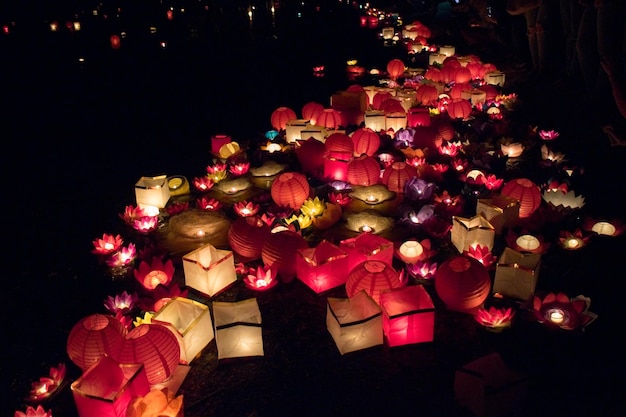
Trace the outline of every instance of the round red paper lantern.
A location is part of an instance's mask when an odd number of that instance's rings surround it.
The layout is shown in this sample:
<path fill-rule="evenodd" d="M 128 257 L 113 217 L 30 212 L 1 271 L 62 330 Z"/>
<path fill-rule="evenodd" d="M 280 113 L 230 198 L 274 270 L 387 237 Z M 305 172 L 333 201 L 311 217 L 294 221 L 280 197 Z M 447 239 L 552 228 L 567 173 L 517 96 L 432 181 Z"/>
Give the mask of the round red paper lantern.
<path fill-rule="evenodd" d="M 387 114 L 390 113 L 406 113 L 406 111 L 399 100 L 395 98 L 391 98 L 382 102 L 379 109 Z"/>
<path fill-rule="evenodd" d="M 486 84 L 479 87 L 478 88 L 486 93 L 486 95 L 485 99 L 488 101 L 494 100 L 499 93 L 497 88 L 494 85 Z"/>
<path fill-rule="evenodd" d="M 428 84 L 422 84 L 417 88 L 416 93 L 416 101 L 418 105 L 425 106 L 429 106 L 436 102 L 439 95 L 437 88 L 435 86 Z"/>
<path fill-rule="evenodd" d="M 526 218 L 532 215 L 541 205 L 542 197 L 539 186 L 527 178 L 517 178 L 506 183 L 501 190 L 501 194 L 519 201 L 520 205 L 519 210 L 519 218 Z"/>
<path fill-rule="evenodd" d="M 435 274 L 435 290 L 440 299 L 442 300 L 448 309 L 456 311 L 470 313 L 481 307 L 489 295 L 491 287 L 491 282 L 489 273 L 486 267 L 479 261 L 471 257 L 463 255 L 455 255 L 442 263 L 438 268 Z"/>
<path fill-rule="evenodd" d="M 238 255 L 249 260 L 260 259 L 263 245 L 270 233 L 270 227 L 257 216 L 251 216 L 249 217 L 238 217 L 231 225 L 228 232 L 228 241 L 231 248 Z"/>
<path fill-rule="evenodd" d="M 119 352 L 111 354 L 111 357 L 121 363 L 143 363 L 148 381 L 151 385 L 163 382 L 170 378 L 179 364 L 181 357 L 180 346 L 178 340 L 173 331 L 162 325 L 158 324 L 146 324 L 144 323 L 130 330 L 126 336 Z"/>
<path fill-rule="evenodd" d="M 302 109 L 302 115 L 303 119 L 308 120 L 313 124 L 316 124 L 317 115 L 324 110 L 324 106 L 320 103 L 314 102 L 313 101 L 305 104 Z"/>
<path fill-rule="evenodd" d="M 429 109 L 425 107 L 414 107 L 408 110 L 407 117 L 407 125 L 410 127 L 424 126 L 426 127 L 431 125 L 431 119 Z"/>
<path fill-rule="evenodd" d="M 309 196 L 310 190 L 310 186 L 305 175 L 297 172 L 286 172 L 281 174 L 273 181 L 270 189 L 270 193 L 273 200 L 277 205 L 298 210 Z"/>
<path fill-rule="evenodd" d="M 424 79 L 434 82 L 443 82 L 443 77 L 440 69 L 436 67 L 432 66 L 430 66 L 426 71 L 424 75 Z"/>
<path fill-rule="evenodd" d="M 289 230 L 285 230 L 275 233 L 271 233 L 265 242 L 262 249 L 262 260 L 264 264 L 276 269 L 278 278 L 285 283 L 289 283 L 293 281 L 296 275 L 296 264 L 295 260 L 298 255 L 298 250 L 308 248 L 309 246 L 306 240 L 299 233 Z"/>
<path fill-rule="evenodd" d="M 100 314 L 94 314 L 84 318 L 74 325 L 69 334 L 67 341 L 66 350 L 71 361 L 84 371 L 100 359 L 103 355 L 109 355 L 113 352 L 118 351 L 121 347 L 126 333 L 126 329 L 122 323 L 112 316 Z"/>
<path fill-rule="evenodd" d="M 403 61 L 399 59 L 393 59 L 388 62 L 387 67 L 387 73 L 389 74 L 390 78 L 394 80 L 401 76 L 404 73 L 405 69 L 405 65 Z"/>
<path fill-rule="evenodd" d="M 116 50 L 120 48 L 121 44 L 121 40 L 120 36 L 116 35 L 112 35 L 111 34 L 110 39 L 111 48 Z"/>
<path fill-rule="evenodd" d="M 324 156 L 326 152 L 326 148 L 325 144 L 318 140 L 311 137 L 304 141 L 295 149 L 296 157 L 301 166 L 303 172 L 311 174 L 315 173 L 324 166 Z"/>
<path fill-rule="evenodd" d="M 393 95 L 388 91 L 377 91 L 372 98 L 372 108 L 376 110 L 380 110 L 381 108 L 382 103 L 387 100 L 393 98 Z"/>
<path fill-rule="evenodd" d="M 448 104 L 447 111 L 450 118 L 455 119 L 459 119 L 463 120 L 468 118 L 470 116 L 472 109 L 471 104 L 468 100 L 462 99 L 454 99 Z"/>
<path fill-rule="evenodd" d="M 348 163 L 347 172 L 347 182 L 353 185 L 368 186 L 373 185 L 378 183 L 380 179 L 380 164 L 376 158 L 364 154 L 354 158 Z"/>
<path fill-rule="evenodd" d="M 459 99 L 463 98 L 463 93 L 464 91 L 468 91 L 472 89 L 471 85 L 468 83 L 458 83 L 453 86 L 448 93 L 451 99 Z"/>
<path fill-rule="evenodd" d="M 326 108 L 320 112 L 316 116 L 316 124 L 320 126 L 324 127 L 328 129 L 335 130 L 340 128 L 342 121 L 341 112 L 333 108 Z"/>
<path fill-rule="evenodd" d="M 326 138 L 325 145 L 327 153 L 332 154 L 345 154 L 352 155 L 354 151 L 354 143 L 351 138 L 351 137 L 344 133 L 336 132 L 331 134 Z"/>
<path fill-rule="evenodd" d="M 482 63 L 478 61 L 472 61 L 467 64 L 466 69 L 467 67 L 470 71 L 472 75 L 472 79 L 483 79 L 485 73 L 484 68 Z"/>
<path fill-rule="evenodd" d="M 404 188 L 406 181 L 413 177 L 417 176 L 417 170 L 412 166 L 407 164 L 403 161 L 398 161 L 385 168 L 382 175 L 381 181 L 390 191 L 398 193 L 404 193 Z"/>
<path fill-rule="evenodd" d="M 402 275 L 398 272 L 390 265 L 382 261 L 376 260 L 369 260 L 360 263 L 354 267 L 347 277 L 345 286 L 347 295 L 350 298 L 354 297 L 359 291 L 363 290 L 378 303 L 380 303 L 380 293 L 383 291 L 403 287 L 406 283 L 403 279 Z"/>
<path fill-rule="evenodd" d="M 438 122 L 436 124 L 436 136 L 437 136 L 436 140 L 441 139 L 445 141 L 449 141 L 455 138 L 456 132 L 452 123 L 448 120 L 438 119 Z"/>
<path fill-rule="evenodd" d="M 288 121 L 297 119 L 296 114 L 294 110 L 290 108 L 285 106 L 281 106 L 274 110 L 271 116 L 271 124 L 273 128 L 279 131 L 286 129 L 287 123 Z"/>
<path fill-rule="evenodd" d="M 346 90 L 348 92 L 353 92 L 358 93 L 365 92 L 365 88 L 361 85 L 357 84 L 353 84 L 349 86 L 348 87 Z"/>
<path fill-rule="evenodd" d="M 458 68 L 462 67 L 462 65 L 457 56 L 449 56 L 444 59 L 443 64 L 444 67 Z"/>
<path fill-rule="evenodd" d="M 359 128 L 353 132 L 351 139 L 354 145 L 354 156 L 359 156 L 363 154 L 370 156 L 374 156 L 378 150 L 380 146 L 380 136 L 370 128 L 366 127 L 362 127 L 364 128 Z"/>
<path fill-rule="evenodd" d="M 441 69 L 442 82 L 449 83 L 453 81 L 457 70 L 457 67 L 451 66 L 453 65 L 449 65 L 447 66 L 443 66 Z"/>

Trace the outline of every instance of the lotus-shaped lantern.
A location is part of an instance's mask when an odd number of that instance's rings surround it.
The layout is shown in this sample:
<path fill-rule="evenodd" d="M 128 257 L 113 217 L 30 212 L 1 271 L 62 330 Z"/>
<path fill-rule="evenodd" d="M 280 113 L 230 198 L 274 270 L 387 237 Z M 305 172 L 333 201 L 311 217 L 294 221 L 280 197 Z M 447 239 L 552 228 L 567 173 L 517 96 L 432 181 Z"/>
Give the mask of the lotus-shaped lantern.
<path fill-rule="evenodd" d="M 276 277 L 277 273 L 277 270 L 268 265 L 263 265 L 256 268 L 250 268 L 248 274 L 244 277 L 243 282 L 247 288 L 257 291 L 265 291 L 275 286 L 278 282 Z"/>
<path fill-rule="evenodd" d="M 545 297 L 533 296 L 531 308 L 537 319 L 537 321 L 551 327 L 572 330 L 584 327 L 594 319 L 594 314 L 587 312 L 590 304 L 590 299 L 581 296 L 571 299 L 565 294 L 561 292 L 550 292 Z"/>
<path fill-rule="evenodd" d="M 487 309 L 483 307 L 479 308 L 474 316 L 476 321 L 490 331 L 498 333 L 511 326 L 513 317 L 515 316 L 515 311 L 511 308 L 500 308 L 492 306 Z"/>
<path fill-rule="evenodd" d="M 308 216 L 309 218 L 313 218 L 322 215 L 326 207 L 326 203 L 317 196 L 314 198 L 310 198 L 305 200 L 300 208 L 300 212 L 304 215 Z"/>
<path fill-rule="evenodd" d="M 406 270 L 410 276 L 417 280 L 432 280 L 434 277 L 437 270 L 438 264 L 435 262 L 426 261 L 419 261 L 413 264 L 406 264 Z"/>
<path fill-rule="evenodd" d="M 341 207 L 345 207 L 349 205 L 350 204 L 352 200 L 348 193 L 336 192 L 331 191 L 330 193 L 329 191 L 328 197 L 329 201 L 338 205 Z"/>
<path fill-rule="evenodd" d="M 94 248 L 91 252 L 98 255 L 109 255 L 113 253 L 119 249 L 123 244 L 123 240 L 120 234 L 114 235 L 104 233 L 101 238 L 98 238 L 92 241 Z"/>
<path fill-rule="evenodd" d="M 503 186 L 504 180 L 496 177 L 496 175 L 490 174 L 489 174 L 485 176 L 484 180 L 484 184 L 483 184 L 488 190 L 493 191 L 497 190 Z"/>
<path fill-rule="evenodd" d="M 106 259 L 106 263 L 109 267 L 114 268 L 118 268 L 127 266 L 131 264 L 135 259 L 137 255 L 136 248 L 135 244 L 129 242 L 129 245 L 125 247 L 120 247 L 117 251 L 113 253 Z"/>
<path fill-rule="evenodd" d="M 626 229 L 626 223 L 620 219 L 614 218 L 616 219 L 595 218 L 588 216 L 583 219 L 582 229 L 588 232 L 600 236 L 618 236 L 623 234 Z"/>
<path fill-rule="evenodd" d="M 114 315 L 118 313 L 127 314 L 132 311 L 135 307 L 138 298 L 136 293 L 129 294 L 126 290 L 114 296 L 108 296 L 104 301 L 104 307 L 110 312 Z"/>
<path fill-rule="evenodd" d="M 159 224 L 159 220 L 158 216 L 146 216 L 139 219 L 134 220 L 132 224 L 133 229 L 141 233 L 149 233 L 157 230 Z"/>
<path fill-rule="evenodd" d="M 197 208 L 201 210 L 212 211 L 218 211 L 222 208 L 223 204 L 222 202 L 214 198 L 201 197 L 196 200 L 196 204 Z"/>
<path fill-rule="evenodd" d="M 175 270 L 171 259 L 164 262 L 162 258 L 158 257 L 154 257 L 150 263 L 143 261 L 140 263 L 139 267 L 134 270 L 134 275 L 138 282 L 147 290 L 154 290 L 159 285 L 167 286 L 171 283 Z"/>
<path fill-rule="evenodd" d="M 57 367 L 51 367 L 48 376 L 41 377 L 39 380 L 31 383 L 31 388 L 28 399 L 32 401 L 41 401 L 51 396 L 61 385 L 65 379 L 66 371 L 66 367 L 64 363 L 59 363 Z M 26 416 L 29 416 L 28 412 Z"/>
<path fill-rule="evenodd" d="M 147 210 L 139 206 L 127 205 L 125 208 L 124 212 L 118 216 L 123 219 L 125 223 L 132 226 L 133 222 L 136 220 L 149 215 Z"/>
<path fill-rule="evenodd" d="M 497 257 L 493 255 L 489 248 L 489 247 L 478 244 L 473 244 L 469 246 L 467 251 L 464 251 L 464 254 L 477 260 L 481 263 L 487 268 L 494 266 L 497 260 Z"/>
<path fill-rule="evenodd" d="M 547 202 L 550 207 L 560 212 L 568 212 L 582 208 L 585 204 L 585 197 L 581 195 L 576 195 L 574 190 L 564 192 L 560 190 L 547 190 L 542 193 L 543 200 Z"/>
<path fill-rule="evenodd" d="M 237 176 L 245 175 L 249 171 L 250 167 L 250 163 L 245 161 L 237 161 L 239 162 L 232 163 L 229 167 L 229 171 L 232 175 Z"/>
<path fill-rule="evenodd" d="M 206 169 L 208 178 L 212 180 L 214 183 L 218 183 L 227 177 L 228 172 L 226 163 L 215 163 L 217 164 L 207 166 Z"/>
<path fill-rule="evenodd" d="M 558 241 L 560 245 L 563 249 L 570 250 L 577 250 L 582 248 L 586 246 L 589 240 L 590 236 L 583 234 L 582 229 L 577 229 L 574 231 L 561 231 L 559 235 Z"/>
<path fill-rule="evenodd" d="M 39 404 L 36 408 L 32 406 L 27 406 L 25 412 L 19 411 L 15 411 L 14 417 L 52 417 L 52 413 L 51 410 L 46 410 Z"/>
<path fill-rule="evenodd" d="M 214 181 L 208 176 L 204 176 L 202 177 L 195 177 L 193 181 L 194 186 L 198 192 L 208 192 L 214 185 Z"/>
<path fill-rule="evenodd" d="M 537 234 L 533 234 L 526 230 L 521 230 L 519 233 L 512 229 L 509 229 L 504 237 L 508 247 L 518 252 L 525 253 L 523 252 L 541 254 L 546 252 L 551 245 L 551 242 L 545 241 L 543 235 Z"/>
<path fill-rule="evenodd" d="M 235 213 L 242 217 L 248 217 L 256 215 L 260 209 L 260 205 L 256 203 L 249 201 L 243 200 L 233 204 L 233 209 Z"/>
<path fill-rule="evenodd" d="M 551 141 L 556 139 L 560 136 L 559 132 L 558 132 L 554 130 L 540 130 L 538 133 L 539 137 L 543 140 L 547 141 Z"/>
<path fill-rule="evenodd" d="M 177 215 L 189 209 L 190 205 L 188 201 L 177 201 L 167 206 L 165 209 L 167 213 L 170 217 L 173 216 Z"/>
<path fill-rule="evenodd" d="M 435 183 L 429 182 L 417 177 L 411 177 L 405 184 L 405 198 L 411 201 L 420 201 L 429 200 L 433 194 L 435 187 Z"/>

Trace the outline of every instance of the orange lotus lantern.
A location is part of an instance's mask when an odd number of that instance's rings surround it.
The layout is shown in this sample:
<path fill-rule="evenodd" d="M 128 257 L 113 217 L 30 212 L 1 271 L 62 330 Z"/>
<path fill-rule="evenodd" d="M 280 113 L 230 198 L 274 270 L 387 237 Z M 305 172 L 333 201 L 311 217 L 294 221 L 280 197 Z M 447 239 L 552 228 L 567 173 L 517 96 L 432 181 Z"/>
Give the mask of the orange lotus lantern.
<path fill-rule="evenodd" d="M 289 121 L 297 118 L 296 114 L 294 110 L 290 108 L 285 106 L 281 106 L 274 110 L 271 115 L 271 126 L 278 131 L 285 130 Z"/>
<path fill-rule="evenodd" d="M 100 314 L 86 316 L 73 326 L 69 334 L 66 347 L 69 358 L 75 364 L 84 371 L 93 365 L 103 356 L 119 350 L 126 334 L 126 329 L 122 323 L 112 316 Z"/>
<path fill-rule="evenodd" d="M 480 307 L 482 307 L 489 294 L 491 287 L 491 279 L 487 268 L 477 260 L 461 254 L 449 258 L 439 265 L 435 277 L 435 290 L 439 297 L 450 310 L 473 314 Z"/>
<path fill-rule="evenodd" d="M 270 190 L 272 198 L 277 205 L 291 208 L 295 210 L 299 209 L 307 198 L 309 198 L 310 188 L 309 184 L 305 175 L 297 172 L 286 172 L 279 175 L 272 183 Z"/>
<path fill-rule="evenodd" d="M 386 344 L 391 347 L 412 344 L 431 342 L 434 337 L 435 309 L 431 297 L 422 285 L 413 285 L 400 288 L 382 291 L 380 295 L 380 304 L 383 314 L 383 331 Z"/>

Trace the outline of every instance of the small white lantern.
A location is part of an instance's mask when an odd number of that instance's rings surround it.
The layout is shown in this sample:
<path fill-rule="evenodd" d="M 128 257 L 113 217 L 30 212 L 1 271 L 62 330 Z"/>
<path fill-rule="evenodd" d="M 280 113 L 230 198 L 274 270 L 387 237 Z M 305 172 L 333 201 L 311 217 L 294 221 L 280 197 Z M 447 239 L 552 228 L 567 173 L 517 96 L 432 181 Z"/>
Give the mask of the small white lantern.
<path fill-rule="evenodd" d="M 213 324 L 208 306 L 200 302 L 188 298 L 180 297 L 174 297 L 157 312 L 152 319 L 154 321 L 168 323 L 174 328 L 181 344 L 181 363 L 190 363 L 214 338 Z"/>
<path fill-rule="evenodd" d="M 505 83 L 505 73 L 498 71 L 492 71 L 487 73 L 486 73 L 484 77 L 486 83 L 491 85 L 503 87 Z"/>
<path fill-rule="evenodd" d="M 451 240 L 454 245 L 461 254 L 472 246 L 478 245 L 486 247 L 490 250 L 493 248 L 495 236 L 495 229 L 488 220 L 481 215 L 477 215 L 471 218 L 465 218 L 458 216 L 453 216 L 453 222 L 451 232 Z"/>
<path fill-rule="evenodd" d="M 213 302 L 213 311 L 215 323 L 215 336 L 218 353 L 218 359 L 255 356 L 264 356 L 263 340 L 262 335 L 262 318 L 256 297 L 244 300 L 235 302 Z"/>
<path fill-rule="evenodd" d="M 393 132 L 396 132 L 407 127 L 407 117 L 406 113 L 402 112 L 393 112 L 385 114 L 385 126 L 386 130 L 393 130 Z"/>
<path fill-rule="evenodd" d="M 455 55 L 455 47 L 449 45 L 439 46 L 439 54 L 445 55 L 446 57 L 450 57 Z"/>
<path fill-rule="evenodd" d="M 327 309 L 326 322 L 327 328 L 341 355 L 351 352 L 383 344 L 382 311 L 377 302 L 362 289 L 351 298 L 346 299 L 329 297 L 327 301 Z"/>
<path fill-rule="evenodd" d="M 520 205 L 519 200 L 501 195 L 497 195 L 490 199 L 478 199 L 476 206 L 476 213 L 481 215 L 491 223 L 495 230 L 495 235 L 500 235 L 503 229 L 513 227 L 519 220 L 519 211 Z"/>
<path fill-rule="evenodd" d="M 285 132 L 285 139 L 287 143 L 294 143 L 298 140 L 302 139 L 302 131 L 306 129 L 306 128 L 310 126 L 310 120 L 304 119 L 295 119 L 287 121 Z"/>
<path fill-rule="evenodd" d="M 221 250 L 208 243 L 183 256 L 182 260 L 184 273 L 185 283 L 188 286 L 195 289 L 205 295 L 212 297 L 222 291 L 230 285 L 236 282 L 237 278 L 235 269 L 233 252 L 229 250 Z"/>
<path fill-rule="evenodd" d="M 305 141 L 310 138 L 313 138 L 323 143 L 325 143 L 327 132 L 325 128 L 321 126 L 317 125 L 310 124 L 301 130 L 301 136 L 302 136 L 301 140 Z"/>
<path fill-rule="evenodd" d="M 364 121 L 365 127 L 369 128 L 376 132 L 382 131 L 386 129 L 386 121 L 385 112 L 380 110 L 369 110 L 364 113 Z"/>
<path fill-rule="evenodd" d="M 446 55 L 438 53 L 431 53 L 429 56 L 429 66 L 438 65 L 442 65 L 444 61 L 447 57 Z"/>
<path fill-rule="evenodd" d="M 509 297 L 522 300 L 527 300 L 530 296 L 534 294 L 539 274 L 541 262 L 541 254 L 533 253 L 520 253 L 508 247 L 506 247 L 498 260 L 493 287 L 493 292 Z"/>
<path fill-rule="evenodd" d="M 135 189 L 136 203 L 142 208 L 146 206 L 160 208 L 164 208 L 168 202 L 170 197 L 170 191 L 167 182 L 167 175 L 158 175 L 160 176 L 148 177 L 141 177 L 135 185 Z"/>

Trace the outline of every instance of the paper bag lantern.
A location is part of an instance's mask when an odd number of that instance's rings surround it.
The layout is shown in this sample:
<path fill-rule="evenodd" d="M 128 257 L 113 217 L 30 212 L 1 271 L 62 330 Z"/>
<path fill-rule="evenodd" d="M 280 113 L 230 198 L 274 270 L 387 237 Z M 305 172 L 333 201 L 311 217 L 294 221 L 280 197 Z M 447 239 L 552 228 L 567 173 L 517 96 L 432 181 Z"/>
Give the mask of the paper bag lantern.
<path fill-rule="evenodd" d="M 526 178 L 516 178 L 506 183 L 501 190 L 501 194 L 510 198 L 516 199 L 520 203 L 519 214 L 519 218 L 528 218 L 538 209 L 542 201 L 542 197 L 540 189 L 534 182 Z"/>
<path fill-rule="evenodd" d="M 346 279 L 346 292 L 349 298 L 353 296 L 360 291 L 363 290 L 378 303 L 380 303 L 380 293 L 385 290 L 403 287 L 407 283 L 403 278 L 403 274 L 399 273 L 390 265 L 380 261 L 373 260 L 366 261 L 358 265 L 351 270 Z"/>
<path fill-rule="evenodd" d="M 232 302 L 213 302 L 213 309 L 215 324 L 215 336 L 218 353 L 218 359 L 255 356 L 263 356 L 264 352 L 262 334 L 262 318 L 256 298 L 251 298 L 242 301 Z"/>
<path fill-rule="evenodd" d="M 277 205 L 290 208 L 296 210 L 300 209 L 305 200 L 309 198 L 310 186 L 305 175 L 297 172 L 286 172 L 279 175 L 273 182 L 270 190 L 272 199 Z"/>
<path fill-rule="evenodd" d="M 495 229 L 484 217 L 478 215 L 471 218 L 466 218 L 458 216 L 452 216 L 451 238 L 452 242 L 459 252 L 462 253 L 469 250 L 469 247 L 479 245 L 490 250 L 493 248 L 495 236 Z"/>
<path fill-rule="evenodd" d="M 231 225 L 228 232 L 228 241 L 231 249 L 238 255 L 248 260 L 260 259 L 263 245 L 271 232 L 269 226 L 258 216 L 251 216 L 249 217 L 238 217 Z"/>
<path fill-rule="evenodd" d="M 482 263 L 475 259 L 464 255 L 456 255 L 444 261 L 438 268 L 435 274 L 435 289 L 438 296 L 450 310 L 466 313 L 473 313 L 477 308 L 481 307 L 488 296 L 491 288 L 491 279 L 488 270 Z"/>
<path fill-rule="evenodd" d="M 495 235 L 501 235 L 504 228 L 512 228 L 519 220 L 519 201 L 516 199 L 500 195 L 496 195 L 489 199 L 477 199 L 476 210 L 476 214 L 483 216 L 494 228 Z"/>
<path fill-rule="evenodd" d="M 149 206 L 159 208 L 164 208 L 168 202 L 170 197 L 170 191 L 167 182 L 167 175 L 159 175 L 161 176 L 149 177 L 141 177 L 135 185 L 135 191 L 136 203 L 141 207 Z"/>
<path fill-rule="evenodd" d="M 194 289 L 207 296 L 212 297 L 225 289 L 237 280 L 234 264 L 234 260 L 233 251 L 218 249 L 209 243 L 202 246 L 188 253 L 182 257 L 185 285 Z"/>
<path fill-rule="evenodd" d="M 534 294 L 539 274 L 541 262 L 541 254 L 535 253 L 520 253 L 506 246 L 497 263 L 493 287 L 493 292 L 506 296 L 522 300 L 526 300 Z"/>
<path fill-rule="evenodd" d="M 120 349 L 126 334 L 126 329 L 122 323 L 112 316 L 100 314 L 86 316 L 73 326 L 69 334 L 66 347 L 69 359 L 84 371 L 95 363 L 103 356 Z"/>
<path fill-rule="evenodd" d="M 299 249 L 297 252 L 296 265 L 297 276 L 301 281 L 318 294 L 341 285 L 345 284 L 348 273 L 348 257 L 347 253 L 336 245 L 326 240 L 322 240 L 316 247 L 312 248 Z"/>
<path fill-rule="evenodd" d="M 171 325 L 178 336 L 181 347 L 181 363 L 190 363 L 214 338 L 213 324 L 208 306 L 197 301 L 182 297 L 174 297 L 157 312 L 152 319 L 155 322 L 163 322 Z"/>
<path fill-rule="evenodd" d="M 286 131 L 285 135 L 285 139 L 287 143 L 294 143 L 299 140 L 303 139 L 302 136 L 302 131 L 307 128 L 310 124 L 310 120 L 306 119 L 294 119 L 287 122 L 285 131 Z"/>
<path fill-rule="evenodd" d="M 470 411 L 475 417 L 502 417 L 515 415 L 524 408 L 528 384 L 526 376 L 519 372 L 510 369 L 503 360 L 498 353 L 491 353 L 465 365 L 455 372 L 454 391 L 457 403 Z"/>
<path fill-rule="evenodd" d="M 294 261 L 297 257 L 297 250 L 304 249 L 309 247 L 308 243 L 299 233 L 289 230 L 285 230 L 275 233 L 271 233 L 263 246 L 261 257 L 265 265 L 275 268 L 278 276 L 283 283 L 288 283 L 292 282 L 296 275 L 296 262 Z"/>
<path fill-rule="evenodd" d="M 352 297 L 347 299 L 328 297 L 327 303 L 326 326 L 341 355 L 383 344 L 382 315 L 379 305 L 364 291 L 360 291 Z"/>
<path fill-rule="evenodd" d="M 339 247 L 345 251 L 348 255 L 348 271 L 350 271 L 357 265 L 368 260 L 378 260 L 390 265 L 392 264 L 394 251 L 393 242 L 386 239 L 378 235 L 367 233 L 362 233 L 354 237 L 340 241 Z"/>
<path fill-rule="evenodd" d="M 125 417 L 129 403 L 137 396 L 142 396 L 148 393 L 150 389 L 144 366 L 140 364 L 119 363 L 109 356 L 103 356 L 97 362 L 93 364 L 76 380 L 70 386 L 79 417 Z"/>
<path fill-rule="evenodd" d="M 422 285 L 413 285 L 395 289 L 382 291 L 380 295 L 380 304 L 383 314 L 383 331 L 386 343 L 390 347 L 417 343 L 432 342 L 434 335 L 435 309 L 431 297 Z"/>

